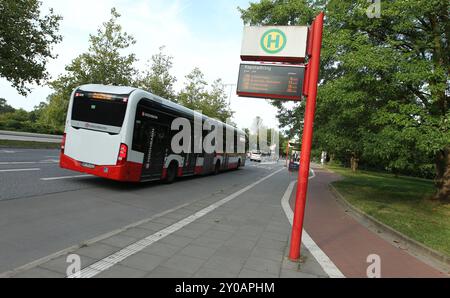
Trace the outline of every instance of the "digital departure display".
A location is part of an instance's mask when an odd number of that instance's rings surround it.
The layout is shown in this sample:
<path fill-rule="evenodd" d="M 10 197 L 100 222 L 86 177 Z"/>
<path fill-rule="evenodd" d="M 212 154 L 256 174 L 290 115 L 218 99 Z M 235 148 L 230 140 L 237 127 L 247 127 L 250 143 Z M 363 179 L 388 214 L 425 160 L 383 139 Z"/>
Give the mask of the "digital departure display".
<path fill-rule="evenodd" d="M 237 92 L 239 96 L 276 99 L 301 100 L 305 71 L 305 67 L 303 66 L 252 64 L 241 64 L 240 68 Z"/>

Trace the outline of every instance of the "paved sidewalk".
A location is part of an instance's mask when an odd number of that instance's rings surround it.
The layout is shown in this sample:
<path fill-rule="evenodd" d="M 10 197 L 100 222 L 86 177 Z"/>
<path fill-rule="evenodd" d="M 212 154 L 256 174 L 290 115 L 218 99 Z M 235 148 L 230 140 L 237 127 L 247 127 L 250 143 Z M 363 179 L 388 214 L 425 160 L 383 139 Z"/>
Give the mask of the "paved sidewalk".
<path fill-rule="evenodd" d="M 174 278 L 299 278 L 328 277 L 321 267 L 304 247 L 304 263 L 293 263 L 287 260 L 288 242 L 291 230 L 290 225 L 281 205 L 281 199 L 293 177 L 288 174 L 287 170 L 283 170 L 268 179 L 241 193 L 232 194 L 229 201 L 161 239 L 159 233 L 166 233 L 168 227 L 188 222 L 189 217 L 216 204 L 224 199 L 218 195 L 192 204 L 141 224 L 112 236 L 28 269 L 13 276 L 19 278 L 37 277 L 64 278 L 69 265 L 66 261 L 68 255 L 75 254 L 80 255 L 83 269 L 92 265 L 108 265 L 106 270 L 101 270 L 99 266 L 93 266 L 96 270 L 94 276 L 100 278 L 139 277 L 159 278 L 163 277 Z M 111 267 L 106 258 L 120 251 L 130 255 Z M 143 248 L 142 240 L 156 234 L 156 241 Z M 267 175 L 281 169 L 280 164 L 264 174 Z"/>

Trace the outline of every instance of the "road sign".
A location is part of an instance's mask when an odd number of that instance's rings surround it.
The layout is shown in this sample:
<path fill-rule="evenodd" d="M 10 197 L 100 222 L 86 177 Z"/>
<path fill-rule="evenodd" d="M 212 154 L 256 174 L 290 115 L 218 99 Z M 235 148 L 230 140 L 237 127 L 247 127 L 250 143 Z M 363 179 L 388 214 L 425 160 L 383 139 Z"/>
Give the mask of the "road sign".
<path fill-rule="evenodd" d="M 304 26 L 289 26 L 245 27 L 241 55 L 242 61 L 250 61 L 271 62 L 275 64 L 241 64 L 237 92 L 239 96 L 299 100 L 302 94 L 307 96 L 305 112 L 299 173 L 289 256 L 290 260 L 298 260 L 300 256 L 301 243 L 309 175 L 314 119 L 319 78 L 320 60 L 323 32 L 324 14 L 322 11 L 313 22 L 311 28 Z M 275 62 L 303 63 L 306 57 L 310 57 L 305 71 L 305 66 L 295 65 L 288 66 Z"/>
<path fill-rule="evenodd" d="M 305 73 L 305 67 L 298 65 L 266 64 L 241 64 L 240 68 L 237 92 L 239 96 L 262 98 L 296 100 L 301 100 L 303 88 L 303 84 Z"/>
<path fill-rule="evenodd" d="M 282 62 L 299 63 L 304 61 L 306 56 L 308 33 L 308 27 L 304 26 L 266 26 L 260 27 L 254 26 L 244 27 L 244 36 L 242 46 L 241 59 L 244 61 L 261 61 Z"/>

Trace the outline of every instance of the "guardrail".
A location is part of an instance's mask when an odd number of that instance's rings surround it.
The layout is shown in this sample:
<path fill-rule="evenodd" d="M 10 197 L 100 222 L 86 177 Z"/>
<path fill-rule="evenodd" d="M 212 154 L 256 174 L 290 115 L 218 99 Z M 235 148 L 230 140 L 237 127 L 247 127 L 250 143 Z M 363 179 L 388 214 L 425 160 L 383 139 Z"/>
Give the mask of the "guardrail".
<path fill-rule="evenodd" d="M 56 135 L 39 134 L 35 133 L 22 132 L 10 131 L 6 131 L 0 130 L 0 140 L 22 141 L 42 142 L 47 143 L 60 143 L 62 139 L 62 136 Z"/>

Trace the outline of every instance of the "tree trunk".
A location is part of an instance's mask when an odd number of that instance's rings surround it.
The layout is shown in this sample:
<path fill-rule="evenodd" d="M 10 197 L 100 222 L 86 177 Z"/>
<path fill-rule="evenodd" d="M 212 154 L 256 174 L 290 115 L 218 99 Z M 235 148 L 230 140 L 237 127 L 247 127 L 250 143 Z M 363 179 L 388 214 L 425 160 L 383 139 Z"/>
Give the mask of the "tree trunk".
<path fill-rule="evenodd" d="M 331 164 L 333 164 L 335 159 L 335 154 L 330 154 L 329 157 L 329 161 L 327 161 Z"/>
<path fill-rule="evenodd" d="M 439 152 L 436 161 L 436 186 L 438 190 L 434 197 L 434 199 L 445 202 L 450 202 L 450 146 L 448 146 Z"/>
<path fill-rule="evenodd" d="M 359 164 L 359 160 L 354 153 L 351 158 L 350 164 L 351 162 L 351 168 L 353 172 L 357 172 Z"/>
<path fill-rule="evenodd" d="M 395 178 L 399 178 L 399 172 L 397 168 L 395 168 L 394 167 L 393 172 Z"/>
<path fill-rule="evenodd" d="M 450 202 L 450 144 L 447 144 L 445 148 L 439 151 L 436 158 L 436 182 L 437 192 L 434 197 L 434 199 L 444 202 Z M 433 59 L 436 69 L 440 67 L 444 70 L 449 68 L 448 61 L 448 46 L 445 46 L 439 24 L 439 18 L 436 16 L 430 16 L 430 24 L 432 28 L 433 38 Z M 447 82 L 444 76 L 439 81 L 438 78 L 430 80 L 430 90 L 432 90 L 432 97 L 440 111 L 440 117 L 445 118 L 448 112 L 450 103 L 449 97 L 446 94 L 446 90 Z M 448 20 L 447 16 L 448 14 L 448 8 L 446 13 L 444 11 L 444 20 Z"/>

